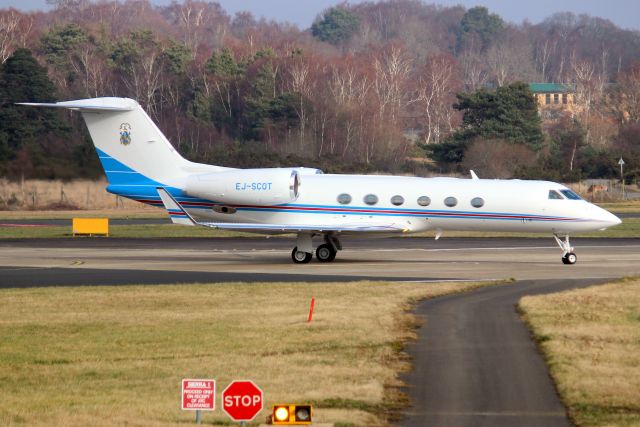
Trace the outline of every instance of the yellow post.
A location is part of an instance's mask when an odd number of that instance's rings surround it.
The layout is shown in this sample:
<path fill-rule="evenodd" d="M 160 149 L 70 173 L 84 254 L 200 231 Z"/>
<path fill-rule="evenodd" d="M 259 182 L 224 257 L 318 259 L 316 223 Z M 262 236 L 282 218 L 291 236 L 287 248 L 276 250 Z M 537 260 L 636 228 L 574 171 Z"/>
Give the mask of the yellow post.
<path fill-rule="evenodd" d="M 74 237 L 77 235 L 87 235 L 91 236 L 96 235 L 100 235 L 109 236 L 109 218 L 72 218 L 72 232 Z"/>

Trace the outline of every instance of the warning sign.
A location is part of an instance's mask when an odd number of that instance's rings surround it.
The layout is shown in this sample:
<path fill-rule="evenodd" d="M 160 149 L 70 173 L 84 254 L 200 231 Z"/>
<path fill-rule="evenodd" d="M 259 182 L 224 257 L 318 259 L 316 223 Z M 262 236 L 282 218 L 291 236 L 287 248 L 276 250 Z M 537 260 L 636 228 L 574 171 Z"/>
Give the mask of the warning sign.
<path fill-rule="evenodd" d="M 182 410 L 202 410 L 213 411 L 215 408 L 215 380 L 211 379 L 182 379 Z"/>

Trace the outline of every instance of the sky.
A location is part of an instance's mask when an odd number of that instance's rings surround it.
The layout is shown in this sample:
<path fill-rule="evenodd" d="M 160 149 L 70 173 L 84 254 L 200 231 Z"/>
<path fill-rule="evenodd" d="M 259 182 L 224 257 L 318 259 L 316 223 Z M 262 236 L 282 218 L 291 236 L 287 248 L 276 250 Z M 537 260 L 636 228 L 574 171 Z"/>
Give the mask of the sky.
<path fill-rule="evenodd" d="M 500 15 L 504 20 L 518 24 L 526 20 L 532 23 L 538 23 L 554 13 L 568 11 L 577 14 L 583 13 L 611 20 L 621 28 L 640 30 L 640 0 L 537 0 L 533 1 L 517 0 L 422 0 L 426 3 L 435 3 L 445 6 L 462 5 L 468 8 L 476 6 L 485 6 L 492 12 Z M 232 16 L 238 11 L 249 10 L 257 17 L 262 17 L 278 21 L 287 21 L 296 25 L 302 29 L 308 28 L 319 13 L 328 8 L 342 2 L 338 0 L 218 0 L 224 9 Z M 26 11 L 35 10 L 45 10 L 50 7 L 45 0 L 0 0 L 0 8 L 11 7 Z M 150 0 L 155 4 L 168 4 L 172 0 Z M 358 3 L 362 0 L 353 0 L 349 3 Z"/>

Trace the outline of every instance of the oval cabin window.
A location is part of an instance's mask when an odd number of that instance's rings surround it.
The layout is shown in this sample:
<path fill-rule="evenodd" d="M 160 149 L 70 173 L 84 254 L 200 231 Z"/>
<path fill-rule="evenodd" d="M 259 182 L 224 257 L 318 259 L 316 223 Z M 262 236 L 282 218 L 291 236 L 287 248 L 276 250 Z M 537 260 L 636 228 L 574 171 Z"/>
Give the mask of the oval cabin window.
<path fill-rule="evenodd" d="M 337 198 L 338 203 L 343 204 L 343 205 L 348 204 L 352 201 L 352 197 L 348 194 L 346 193 L 342 193 L 344 194 L 340 194 Z"/>
<path fill-rule="evenodd" d="M 365 196 L 363 200 L 367 205 L 374 205 L 378 202 L 378 198 L 376 195 L 372 194 L 369 194 Z"/>
<path fill-rule="evenodd" d="M 431 202 L 430 198 L 427 196 L 422 196 L 417 199 L 417 203 L 421 206 L 429 206 Z"/>
<path fill-rule="evenodd" d="M 453 207 L 457 205 L 457 203 L 458 203 L 456 198 L 449 196 L 451 197 L 447 197 L 444 201 L 444 204 L 449 207 Z"/>
<path fill-rule="evenodd" d="M 396 195 L 391 198 L 391 203 L 396 206 L 399 206 L 403 204 L 404 203 L 404 199 L 403 197 L 399 195 Z"/>
<path fill-rule="evenodd" d="M 483 199 L 479 197 L 476 197 L 471 200 L 471 205 L 476 208 L 481 208 L 483 205 L 484 207 L 484 201 Z"/>

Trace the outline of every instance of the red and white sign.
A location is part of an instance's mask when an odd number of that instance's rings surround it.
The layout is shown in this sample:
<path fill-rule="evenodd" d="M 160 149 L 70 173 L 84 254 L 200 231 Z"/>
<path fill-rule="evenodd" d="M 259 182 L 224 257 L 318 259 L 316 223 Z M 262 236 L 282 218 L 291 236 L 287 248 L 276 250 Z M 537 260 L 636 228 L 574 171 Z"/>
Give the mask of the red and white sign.
<path fill-rule="evenodd" d="M 215 380 L 211 379 L 182 379 L 182 410 L 200 410 L 213 411 L 215 408 Z"/>
<path fill-rule="evenodd" d="M 251 381 L 234 381 L 222 392 L 222 400 L 223 410 L 235 421 L 252 421 L 263 408 L 263 395 L 262 390 Z"/>

